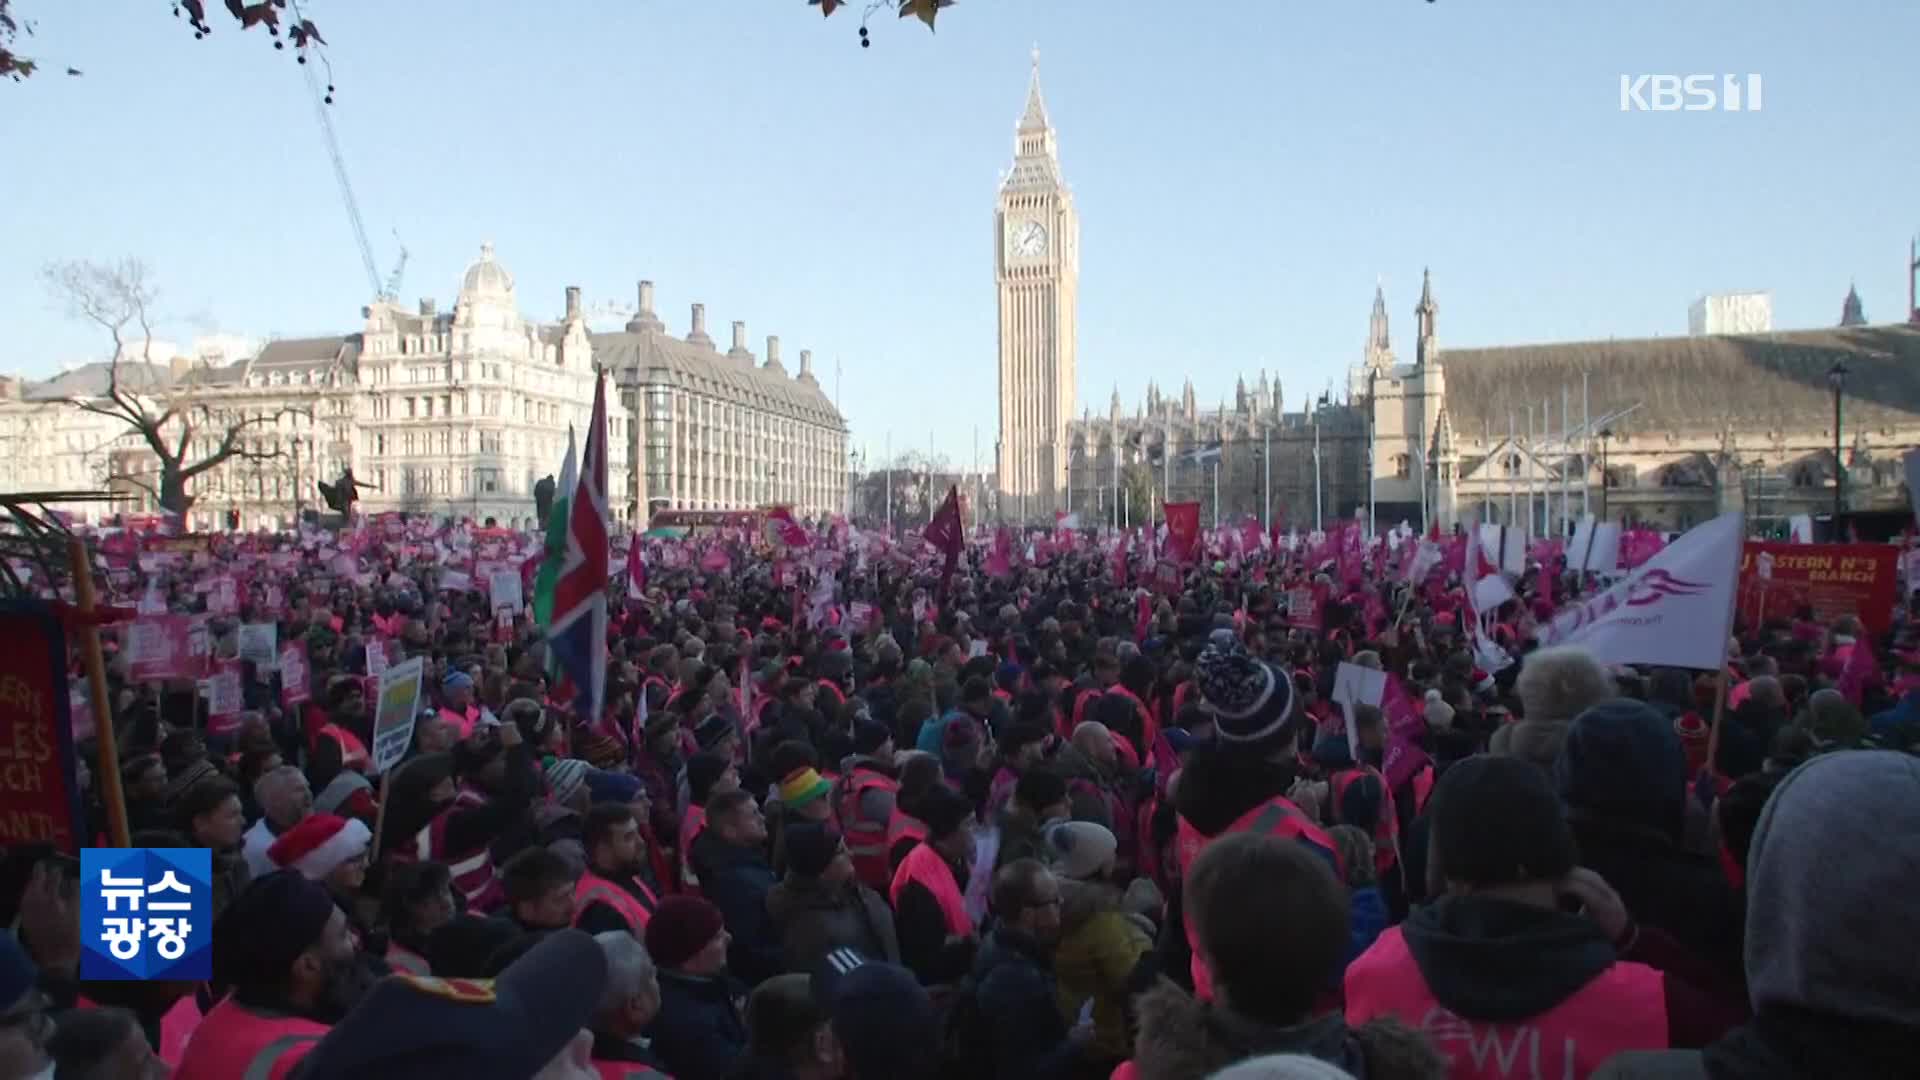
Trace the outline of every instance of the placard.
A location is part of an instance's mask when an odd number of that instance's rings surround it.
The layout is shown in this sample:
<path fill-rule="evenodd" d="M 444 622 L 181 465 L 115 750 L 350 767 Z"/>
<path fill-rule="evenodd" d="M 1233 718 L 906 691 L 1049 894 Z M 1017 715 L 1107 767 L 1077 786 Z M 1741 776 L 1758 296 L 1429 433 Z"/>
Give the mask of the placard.
<path fill-rule="evenodd" d="M 411 744 L 424 679 L 424 662 L 422 657 L 415 657 L 387 669 L 380 679 L 372 747 L 372 771 L 376 774 L 384 773 L 402 760 Z"/>
<path fill-rule="evenodd" d="M 278 660 L 277 635 L 277 625 L 273 623 L 250 623 L 240 625 L 238 633 L 238 653 L 241 659 L 253 662 L 259 671 L 271 671 Z"/>

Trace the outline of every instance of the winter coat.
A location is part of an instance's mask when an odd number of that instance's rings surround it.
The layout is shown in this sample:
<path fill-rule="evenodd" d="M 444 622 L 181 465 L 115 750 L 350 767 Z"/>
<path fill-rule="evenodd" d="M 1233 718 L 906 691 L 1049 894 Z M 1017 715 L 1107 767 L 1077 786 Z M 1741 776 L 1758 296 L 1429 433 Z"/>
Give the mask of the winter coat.
<path fill-rule="evenodd" d="M 1139 964 L 1152 952 L 1152 923 L 1122 911 L 1120 891 L 1104 884 L 1061 881 L 1062 933 L 1052 959 L 1061 1016 L 1072 1023 L 1090 999 L 1095 1033 L 1091 1049 L 1095 1057 L 1120 1060 L 1130 1055 L 1132 1044 L 1128 999 Z"/>
<path fill-rule="evenodd" d="M 669 970 L 659 970 L 660 1008 L 648 1030 L 651 1047 L 671 1075 L 686 1080 L 721 1080 L 748 1048 L 749 1037 L 744 1015 L 746 988 L 731 976 L 702 977 Z"/>
<path fill-rule="evenodd" d="M 733 940 L 729 948 L 729 967 L 736 976 L 752 985 L 780 971 L 780 947 L 767 913 L 767 896 L 777 881 L 762 851 L 728 843 L 716 830 L 703 830 L 692 844 L 694 862 L 703 895 L 720 910 Z"/>
<path fill-rule="evenodd" d="M 1136 1080 L 1186 1080 L 1206 1076 L 1241 1061 L 1270 1054 L 1300 1054 L 1328 1062 L 1366 1080 L 1444 1080 L 1446 1064 L 1421 1035 L 1396 1020 L 1378 1019 L 1350 1029 L 1338 1014 L 1329 1014 L 1292 1026 L 1274 1026 L 1243 1015 L 1218 1004 L 1202 1002 L 1164 980 L 1139 998 L 1140 1031 L 1132 1064 Z"/>
<path fill-rule="evenodd" d="M 1068 1080 L 1081 1057 L 1068 1040 L 1068 1026 L 1057 1005 L 1055 979 L 1042 948 L 1026 935 L 1003 925 L 990 934 L 981 947 L 974 965 L 975 994 L 994 1065 L 993 1076 L 1002 1080 Z"/>
<path fill-rule="evenodd" d="M 767 893 L 766 905 L 781 952 L 783 971 L 814 972 L 830 951 L 842 947 L 854 949 L 870 959 L 898 964 L 901 956 L 891 909 L 876 892 L 854 880 L 838 886 L 791 873 Z"/>
<path fill-rule="evenodd" d="M 1365 886 L 1350 890 L 1350 946 L 1346 961 L 1350 963 L 1373 944 L 1391 922 L 1384 894 L 1377 886 Z"/>

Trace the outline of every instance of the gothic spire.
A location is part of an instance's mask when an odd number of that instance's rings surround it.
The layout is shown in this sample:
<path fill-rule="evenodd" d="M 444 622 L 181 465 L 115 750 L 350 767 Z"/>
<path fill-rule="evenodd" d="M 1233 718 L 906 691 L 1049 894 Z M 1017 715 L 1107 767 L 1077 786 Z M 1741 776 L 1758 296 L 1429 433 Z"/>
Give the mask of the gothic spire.
<path fill-rule="evenodd" d="M 1367 355 L 1371 359 L 1384 357 L 1391 352 L 1388 316 L 1382 281 L 1376 279 L 1376 291 L 1370 316 L 1367 350 Z"/>
<path fill-rule="evenodd" d="M 1418 325 L 1416 364 L 1422 367 L 1438 358 L 1434 341 L 1437 306 L 1432 297 L 1430 269 L 1423 269 L 1423 280 L 1420 300 L 1415 309 Z"/>
<path fill-rule="evenodd" d="M 1843 304 L 1843 311 L 1840 326 L 1844 327 L 1863 326 L 1867 323 L 1863 308 L 1863 304 L 1854 284 L 1850 283 L 1849 291 Z"/>
<path fill-rule="evenodd" d="M 1046 111 L 1042 96 L 1039 74 L 1039 47 L 1035 45 L 1031 54 L 1032 64 L 1029 89 L 1025 108 L 1017 130 L 1021 132 L 1039 132 L 1052 130 Z"/>

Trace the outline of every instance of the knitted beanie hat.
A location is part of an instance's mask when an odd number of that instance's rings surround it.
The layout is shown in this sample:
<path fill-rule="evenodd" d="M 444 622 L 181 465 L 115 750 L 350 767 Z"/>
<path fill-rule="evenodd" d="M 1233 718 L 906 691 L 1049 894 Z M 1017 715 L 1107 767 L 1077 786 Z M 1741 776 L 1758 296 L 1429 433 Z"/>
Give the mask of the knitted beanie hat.
<path fill-rule="evenodd" d="M 1196 678 L 1204 700 L 1214 714 L 1216 736 L 1222 748 L 1267 752 L 1285 743 L 1292 733 L 1289 722 L 1293 717 L 1294 691 L 1292 680 L 1269 664 L 1254 658 L 1238 647 L 1226 649 L 1210 644 L 1202 653 L 1197 663 Z"/>

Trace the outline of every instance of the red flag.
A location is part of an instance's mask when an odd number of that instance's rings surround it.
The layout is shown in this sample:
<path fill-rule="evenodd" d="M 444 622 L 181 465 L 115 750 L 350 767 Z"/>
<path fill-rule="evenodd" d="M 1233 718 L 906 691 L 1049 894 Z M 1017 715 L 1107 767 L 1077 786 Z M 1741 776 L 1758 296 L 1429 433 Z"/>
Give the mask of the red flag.
<path fill-rule="evenodd" d="M 1198 502 L 1163 503 L 1168 531 L 1168 546 L 1170 555 L 1177 561 L 1185 562 L 1194 560 L 1199 550 L 1200 518 L 1200 506 Z"/>
<path fill-rule="evenodd" d="M 773 508 L 767 512 L 767 524 L 780 543 L 790 548 L 798 548 L 811 547 L 813 537 L 793 517 L 789 507 L 782 506 Z"/>
<path fill-rule="evenodd" d="M 964 530 L 960 508 L 957 486 L 952 486 L 946 499 L 930 521 L 923 533 L 925 542 L 947 555 L 938 592 L 944 598 L 948 584 L 964 548 Z"/>
<path fill-rule="evenodd" d="M 1005 577 L 1011 573 L 1012 541 L 1010 529 L 1002 525 L 996 532 L 993 547 L 984 565 L 985 573 L 995 577 Z"/>

